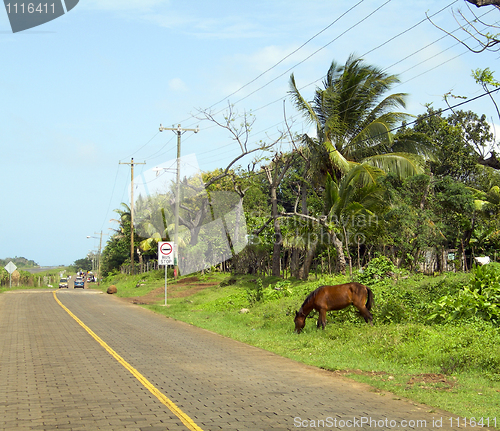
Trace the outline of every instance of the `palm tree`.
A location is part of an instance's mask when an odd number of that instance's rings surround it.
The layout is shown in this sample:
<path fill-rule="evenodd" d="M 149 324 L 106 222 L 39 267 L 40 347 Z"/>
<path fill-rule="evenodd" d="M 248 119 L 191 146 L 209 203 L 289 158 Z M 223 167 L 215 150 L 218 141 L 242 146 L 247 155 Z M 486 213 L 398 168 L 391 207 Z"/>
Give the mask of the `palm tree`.
<path fill-rule="evenodd" d="M 168 196 L 159 194 L 147 197 L 145 200 L 140 196 L 136 203 L 136 208 L 135 225 L 137 233 L 143 238 L 140 243 L 140 248 L 144 251 L 154 250 L 157 246 L 158 242 L 170 240 L 168 232 L 168 227 L 172 231 L 173 227 L 168 225 L 167 220 L 173 219 L 173 215 L 171 210 L 171 206 L 168 202 Z"/>
<path fill-rule="evenodd" d="M 313 216 L 295 211 L 282 214 L 286 216 L 295 216 L 312 222 L 313 226 L 308 228 L 310 233 L 317 236 L 316 241 L 306 241 L 298 238 L 294 245 L 301 248 L 308 247 L 303 267 L 299 272 L 299 278 L 307 279 L 308 269 L 313 258 L 316 247 L 320 239 L 323 240 L 323 228 L 328 234 L 330 240 L 337 252 L 338 270 L 345 275 L 346 265 L 345 251 L 349 254 L 349 239 L 362 231 L 362 223 L 357 223 L 361 217 L 374 216 L 383 212 L 387 206 L 387 200 L 385 196 L 385 189 L 376 182 L 385 174 L 381 170 L 366 164 L 361 164 L 356 166 L 337 183 L 328 173 L 325 188 L 324 199 L 324 214 L 319 216 Z M 349 257 L 349 268 L 352 272 L 352 265 Z M 368 177 L 369 182 L 365 183 Z"/>
<path fill-rule="evenodd" d="M 349 250 L 349 242 L 362 232 L 362 225 L 369 227 L 369 223 L 359 223 L 362 219 L 374 217 L 384 212 L 387 208 L 387 201 L 384 188 L 376 181 L 384 175 L 383 171 L 366 164 L 356 165 L 338 184 L 328 173 L 325 189 L 325 211 L 333 244 L 337 252 L 339 270 L 344 274 L 346 265 L 345 257 L 347 253 L 350 274 L 352 275 L 352 262 Z M 344 242 L 339 239 L 337 233 L 343 238 Z M 370 180 L 366 185 L 366 177 Z"/>
<path fill-rule="evenodd" d="M 316 126 L 316 138 L 304 136 L 306 145 L 316 140 L 325 148 L 330 158 L 324 162 L 330 165 L 330 169 L 338 182 L 355 164 L 368 163 L 385 171 L 393 172 L 402 177 L 423 173 L 422 159 L 418 156 L 430 154 L 430 143 L 417 134 L 407 134 L 401 139 L 396 140 L 392 132 L 401 122 L 407 119 L 410 115 L 393 110 L 405 106 L 406 93 L 396 93 L 385 96 L 386 92 L 400 80 L 394 75 L 389 75 L 377 68 L 366 64 L 361 59 L 351 55 L 343 67 L 333 61 L 323 82 L 323 89 L 317 87 L 313 101 L 307 102 L 297 88 L 294 75 L 290 78 L 290 94 L 297 109 L 302 112 L 309 122 Z"/>

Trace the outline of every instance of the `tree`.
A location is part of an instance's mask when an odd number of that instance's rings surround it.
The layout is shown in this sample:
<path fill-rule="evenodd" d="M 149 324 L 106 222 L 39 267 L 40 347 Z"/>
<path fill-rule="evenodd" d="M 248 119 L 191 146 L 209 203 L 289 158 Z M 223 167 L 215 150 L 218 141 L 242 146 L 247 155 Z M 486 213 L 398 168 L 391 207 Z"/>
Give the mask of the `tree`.
<path fill-rule="evenodd" d="M 500 120 L 500 110 L 492 94 L 494 91 L 498 91 L 499 87 L 500 87 L 500 83 L 494 78 L 493 73 L 489 68 L 482 69 L 478 68 L 479 69 L 473 70 L 472 75 L 475 80 L 477 84 L 481 85 L 484 91 L 489 95 L 490 99 L 494 105 L 498 116 Z M 496 90 L 490 90 L 489 86 L 496 88 Z"/>
<path fill-rule="evenodd" d="M 147 237 L 140 242 L 140 248 L 145 252 L 150 252 L 154 251 L 156 254 L 156 248 L 159 241 L 170 241 L 168 230 L 167 220 L 173 218 L 171 207 L 168 203 L 168 194 L 160 195 L 150 196 L 145 199 L 140 195 L 136 203 L 135 216 L 134 222 L 137 229 L 141 236 Z"/>
<path fill-rule="evenodd" d="M 487 156 L 492 153 L 495 143 L 490 124 L 486 121 L 486 117 L 484 114 L 480 117 L 475 113 L 471 111 L 455 111 L 446 119 L 450 124 L 461 128 L 462 140 L 475 151 L 481 164 L 488 165 Z"/>
<path fill-rule="evenodd" d="M 273 220 L 275 238 L 273 250 L 272 276 L 280 276 L 281 265 L 281 255 L 282 237 L 280 227 L 278 207 L 277 190 L 286 173 L 293 161 L 295 154 L 291 153 L 287 154 L 280 153 L 275 155 L 271 164 L 271 165 L 263 167 L 267 179 L 269 183 L 270 189 L 271 216 Z"/>
<path fill-rule="evenodd" d="M 328 172 L 337 185 L 353 169 L 363 164 L 372 166 L 387 172 L 393 172 L 402 178 L 423 172 L 424 165 L 422 156 L 431 155 L 432 144 L 420 134 L 410 131 L 403 135 L 394 136 L 392 131 L 409 115 L 394 110 L 405 106 L 405 93 L 386 94 L 399 80 L 397 76 L 387 74 L 375 67 L 365 64 L 363 60 L 351 55 L 343 67 L 333 61 L 323 83 L 323 88 L 317 88 L 312 102 L 307 102 L 298 90 L 293 73 L 290 79 L 290 95 L 296 107 L 316 129 L 316 136 L 303 135 L 302 144 L 308 150 L 307 155 L 311 169 L 309 173 L 311 183 L 322 181 L 321 188 L 325 183 Z M 365 185 L 373 182 L 368 169 L 357 170 L 359 180 Z M 345 269 L 345 262 L 342 262 L 342 243 L 336 246 L 340 267 Z M 308 212 L 302 209 L 302 215 L 309 216 Z M 314 248 L 310 248 L 307 252 L 314 252 Z M 313 219 L 319 217 L 317 212 Z"/>
<path fill-rule="evenodd" d="M 435 175 L 441 177 L 450 176 L 459 181 L 466 182 L 477 173 L 478 157 L 471 142 L 466 140 L 464 133 L 465 129 L 460 118 L 456 113 L 453 120 L 443 117 L 441 111 L 435 110 L 428 104 L 426 114 L 419 115 L 413 125 L 413 131 L 419 133 L 426 135 L 434 144 L 436 148 L 434 160 L 429 162 L 431 171 Z M 407 132 L 405 128 L 398 133 L 404 134 Z M 472 131 L 468 137 L 472 140 Z M 481 142 L 476 143 L 480 146 Z"/>
<path fill-rule="evenodd" d="M 495 24 L 488 24 L 481 20 L 482 16 L 478 16 L 468 4 L 467 7 L 472 17 L 468 17 L 460 10 L 456 13 L 460 16 L 454 18 L 458 22 L 462 21 L 463 22 L 460 26 L 464 32 L 468 35 L 467 39 L 471 39 L 478 44 L 476 45 L 472 45 L 465 42 L 451 33 L 435 24 L 428 15 L 427 17 L 432 24 L 462 44 L 473 53 L 480 53 L 487 50 L 495 52 L 500 49 L 500 39 L 498 33 L 492 33 L 483 29 L 485 27 L 492 29 L 496 32 L 499 27 Z M 464 0 L 467 2 L 478 7 L 493 6 L 500 9 L 500 0 Z M 479 25 L 483 28 L 479 29 Z"/>
<path fill-rule="evenodd" d="M 126 261 L 130 259 L 130 245 L 131 223 L 131 215 L 129 206 L 123 202 L 120 208 L 114 210 L 120 217 L 116 220 L 111 220 L 118 223 L 118 227 L 115 229 L 115 233 L 112 235 L 104 248 L 101 258 L 101 270 L 104 276 L 105 276 L 112 271 L 118 270 Z M 134 242 L 135 246 L 139 246 L 140 238 L 134 235 Z"/>
<path fill-rule="evenodd" d="M 362 59 L 351 55 L 343 67 L 333 61 L 323 83 L 323 88 L 316 88 L 313 101 L 307 102 L 297 88 L 294 75 L 290 78 L 290 94 L 297 109 L 302 112 L 308 121 L 316 126 L 316 137 L 305 137 L 303 142 L 318 141 L 328 152 L 332 176 L 339 180 L 355 165 L 361 163 L 368 163 L 386 171 L 394 172 L 403 177 L 422 172 L 422 167 L 415 155 L 428 155 L 430 150 L 429 143 L 419 141 L 417 136 L 406 135 L 396 141 L 392 132 L 401 121 L 408 118 L 408 114 L 393 110 L 405 106 L 405 93 L 386 94 L 391 87 L 399 82 L 397 76 L 387 74 L 374 66 L 365 64 Z"/>
<path fill-rule="evenodd" d="M 496 171 L 500 166 L 494 150 L 494 137 L 491 131 L 491 127 L 487 121 L 485 115 L 480 116 L 470 111 L 454 111 L 447 117 L 443 116 L 442 111 L 433 109 L 429 104 L 426 113 L 418 116 L 412 126 L 412 133 L 419 133 L 425 136 L 435 144 L 435 151 L 434 160 L 429 160 L 429 166 L 432 173 L 440 177 L 450 176 L 456 180 L 463 182 L 469 186 L 483 190 L 489 190 L 498 180 L 500 176 Z M 408 130 L 405 126 L 398 133 L 405 134 Z"/>
<path fill-rule="evenodd" d="M 340 271 L 344 273 L 346 264 L 344 256 L 347 255 L 350 274 L 352 274 L 352 259 L 349 249 L 349 245 L 352 241 L 362 235 L 363 228 L 371 225 L 367 220 L 375 219 L 375 216 L 381 215 L 386 209 L 385 191 L 379 184 L 378 180 L 383 177 L 384 173 L 378 169 L 366 164 L 362 164 L 352 169 L 338 184 L 329 176 L 325 188 L 325 211 L 330 228 L 330 233 L 339 258 Z M 370 184 L 364 184 L 366 176 L 371 179 Z M 339 240 L 338 235 L 343 238 L 343 242 Z"/>
<path fill-rule="evenodd" d="M 383 212 L 385 205 L 383 195 L 383 190 L 376 181 L 383 175 L 383 171 L 366 164 L 362 164 L 355 167 L 337 183 L 332 177 L 328 176 L 325 187 L 324 200 L 324 210 L 322 215 L 314 216 L 297 212 L 296 206 L 293 213 L 283 213 L 284 216 L 295 216 L 312 222 L 320 233 L 316 233 L 319 238 L 323 239 L 322 229 L 325 229 L 327 234 L 337 253 L 337 269 L 345 275 L 347 264 L 345 256 L 349 253 L 349 239 L 355 233 L 355 226 L 360 230 L 366 223 L 358 223 L 359 218 L 366 216 L 373 216 L 377 213 Z M 370 184 L 364 184 L 366 177 L 372 178 Z M 349 256 L 349 267 L 352 271 L 352 264 Z M 302 278 L 306 279 L 308 274 L 304 273 Z M 354 228 L 354 232 L 349 230 Z"/>
<path fill-rule="evenodd" d="M 441 179 L 434 184 L 434 196 L 432 209 L 442 223 L 442 231 L 447 241 L 448 246 L 460 248 L 462 256 L 462 268 L 467 270 L 465 262 L 465 251 L 468 247 L 475 224 L 475 213 L 473 193 L 463 184 L 454 180 L 450 177 L 446 177 Z"/>
<path fill-rule="evenodd" d="M 407 178 L 401 181 L 393 175 L 389 175 L 383 179 L 382 183 L 387 192 L 390 209 L 385 215 L 385 244 L 391 246 L 394 256 L 400 264 L 407 266 L 411 269 L 415 267 L 421 255 L 421 251 L 430 248 L 442 246 L 445 236 L 441 233 L 439 219 L 430 208 L 432 200 L 434 177 L 423 174 Z"/>
<path fill-rule="evenodd" d="M 258 152 L 263 152 L 267 151 L 283 139 L 283 133 L 270 143 L 260 142 L 255 148 L 250 148 L 249 143 L 250 133 L 255 120 L 253 116 L 245 112 L 241 116 L 229 105 L 228 109 L 221 121 L 211 111 L 202 111 L 200 119 L 208 120 L 227 131 L 229 135 L 239 146 L 241 153 L 236 157 L 223 169 L 215 176 L 205 177 L 205 181 L 201 176 L 190 180 L 186 179 L 182 185 L 181 195 L 189 196 L 188 200 L 180 205 L 184 212 L 179 219 L 179 224 L 187 227 L 191 235 L 190 240 L 190 245 L 195 245 L 202 225 L 207 222 L 207 217 L 210 218 L 210 204 L 208 196 L 206 193 L 213 185 L 225 178 L 233 175 L 235 165 L 239 162 L 246 156 Z M 261 158 L 257 158 L 253 163 L 254 167 Z M 242 197 L 243 191 L 240 189 L 238 194 Z"/>
<path fill-rule="evenodd" d="M 76 271 L 81 271 L 79 270 L 88 271 L 92 270 L 92 260 L 87 257 L 85 258 L 79 259 L 74 262 L 72 266 L 74 267 Z"/>

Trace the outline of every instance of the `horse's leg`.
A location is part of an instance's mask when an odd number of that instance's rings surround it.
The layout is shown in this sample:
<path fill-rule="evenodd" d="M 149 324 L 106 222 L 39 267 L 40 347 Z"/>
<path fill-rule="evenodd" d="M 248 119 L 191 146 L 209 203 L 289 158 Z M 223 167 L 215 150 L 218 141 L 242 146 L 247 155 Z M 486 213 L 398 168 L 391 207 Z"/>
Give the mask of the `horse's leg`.
<path fill-rule="evenodd" d="M 319 328 L 321 326 L 324 331 L 326 324 L 326 309 L 320 309 L 319 312 L 319 316 L 317 324 L 317 328 Z"/>
<path fill-rule="evenodd" d="M 364 318 L 366 323 L 369 323 L 372 327 L 373 325 L 373 321 L 372 323 L 373 317 L 370 311 L 365 307 L 364 306 L 362 311 L 361 309 L 361 313 Z"/>
<path fill-rule="evenodd" d="M 366 323 L 368 323 L 372 326 L 373 326 L 372 319 L 373 321 L 373 317 L 371 313 L 366 307 L 366 306 L 362 304 L 361 306 L 358 304 L 353 304 L 359 311 Z"/>

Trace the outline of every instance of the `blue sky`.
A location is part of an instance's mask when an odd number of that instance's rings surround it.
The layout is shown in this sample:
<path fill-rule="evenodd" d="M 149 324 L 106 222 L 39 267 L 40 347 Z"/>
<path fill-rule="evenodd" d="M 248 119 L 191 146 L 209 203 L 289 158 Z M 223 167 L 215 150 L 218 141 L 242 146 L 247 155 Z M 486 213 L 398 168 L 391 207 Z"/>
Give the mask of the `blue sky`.
<path fill-rule="evenodd" d="M 407 113 L 423 114 L 427 102 L 438 108 L 445 107 L 442 96 L 449 91 L 472 99 L 483 91 L 471 78 L 471 69 L 489 67 L 494 71 L 499 57 L 494 53 L 473 54 L 426 21 L 400 36 L 396 36 L 453 2 L 438 0 L 365 0 L 341 18 L 357 2 L 273 0 L 246 2 L 225 1 L 111 0 L 82 0 L 73 10 L 58 19 L 24 32 L 12 34 L 6 12 L 0 10 L 0 48 L 1 52 L 0 97 L 1 158 L 0 166 L 2 214 L 0 233 L 0 258 L 23 256 L 45 266 L 71 263 L 99 247 L 94 232 L 111 233 L 113 210 L 129 200 L 130 168 L 118 162 L 147 162 L 136 167 L 137 175 L 176 157 L 175 134 L 165 131 L 159 134 L 158 127 L 181 123 L 183 127 L 200 127 L 200 132 L 183 134 L 182 154 L 195 154 L 202 171 L 224 166 L 238 154 L 238 148 L 225 131 L 193 118 L 198 109 L 223 109 L 229 101 L 239 112 L 252 111 L 256 118 L 250 142 L 271 141 L 283 126 L 283 100 L 287 98 L 289 75 L 293 72 L 303 95 L 309 99 L 333 60 L 343 64 L 351 52 L 363 57 L 368 62 L 400 76 L 401 84 L 392 91 L 409 93 Z M 458 28 L 451 9 L 469 14 L 464 0 L 459 0 L 434 17 L 436 23 L 450 31 Z M 462 107 L 495 119 L 494 107 L 485 97 Z M 297 131 L 307 131 L 307 127 L 288 102 L 286 109 Z M 284 58 L 337 19 L 339 20 L 288 58 Z M 500 12 L 494 9 L 483 18 L 490 23 L 500 18 Z M 233 95 L 227 97 L 283 59 L 281 63 Z M 491 10 L 483 7 L 476 12 L 483 14 Z"/>

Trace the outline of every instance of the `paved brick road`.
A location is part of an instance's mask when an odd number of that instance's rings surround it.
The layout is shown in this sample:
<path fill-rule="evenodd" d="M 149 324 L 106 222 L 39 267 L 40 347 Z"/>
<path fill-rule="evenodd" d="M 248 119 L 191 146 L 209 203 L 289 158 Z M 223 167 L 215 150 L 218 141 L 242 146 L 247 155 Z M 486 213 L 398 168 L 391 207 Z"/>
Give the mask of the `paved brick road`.
<path fill-rule="evenodd" d="M 57 291 L 59 300 L 115 351 L 173 402 L 203 430 L 295 430 L 312 423 L 308 420 L 324 420 L 306 429 L 427 429 L 449 429 L 449 413 L 430 411 L 428 407 L 369 391 L 367 386 L 359 384 L 185 324 L 161 317 L 139 307 L 127 304 L 117 298 L 90 290 L 80 291 Z M 55 301 L 52 292 L 29 291 L 0 294 L 0 430 L 187 430 L 180 420 L 97 342 Z M 442 427 L 432 425 L 434 419 L 444 418 Z M 362 418 L 378 422 L 361 426 Z M 329 426 L 336 419 L 336 426 Z"/>

